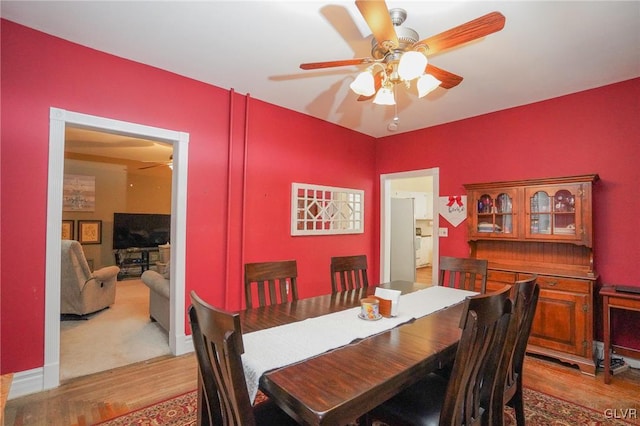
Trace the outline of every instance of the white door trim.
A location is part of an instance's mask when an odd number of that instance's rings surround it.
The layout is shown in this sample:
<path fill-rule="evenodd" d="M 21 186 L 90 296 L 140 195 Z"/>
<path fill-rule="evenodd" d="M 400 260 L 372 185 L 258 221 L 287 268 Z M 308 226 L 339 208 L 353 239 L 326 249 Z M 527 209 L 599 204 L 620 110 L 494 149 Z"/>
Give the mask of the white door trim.
<path fill-rule="evenodd" d="M 439 189 L 439 168 L 435 168 L 385 174 L 381 174 L 380 179 L 380 198 L 381 204 L 380 227 L 380 282 L 389 282 L 390 278 L 390 217 L 391 181 L 397 179 L 423 177 L 433 177 L 433 214 L 434 222 L 433 227 L 432 250 L 433 256 L 432 267 L 432 279 L 434 283 L 437 282 L 437 278 L 439 253 L 439 239 L 437 235 L 439 219 L 438 205 Z"/>
<path fill-rule="evenodd" d="M 69 125 L 165 142 L 173 144 L 173 160 L 171 230 L 171 282 L 177 284 L 171 286 L 170 323 L 169 343 L 172 354 L 179 355 L 192 351 L 190 341 L 185 334 L 185 266 L 187 175 L 189 133 L 153 127 L 74 112 L 51 107 L 50 113 L 47 222 L 46 241 L 44 363 L 41 391 L 59 386 L 60 358 L 60 244 L 64 166 L 65 126 Z"/>

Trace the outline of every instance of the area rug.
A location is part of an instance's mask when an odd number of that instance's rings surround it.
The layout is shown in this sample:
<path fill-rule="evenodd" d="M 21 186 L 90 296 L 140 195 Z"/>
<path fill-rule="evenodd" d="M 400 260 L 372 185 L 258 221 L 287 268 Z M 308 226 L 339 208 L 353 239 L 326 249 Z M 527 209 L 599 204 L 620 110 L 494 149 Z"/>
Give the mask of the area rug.
<path fill-rule="evenodd" d="M 618 419 L 605 417 L 604 413 L 594 411 L 584 407 L 546 395 L 530 389 L 525 389 L 524 397 L 526 424 L 534 426 L 574 426 L 578 425 L 601 426 L 625 426 L 639 423 L 631 423 Z M 193 391 L 132 412 L 99 424 L 106 426 L 126 426 L 133 425 L 156 426 L 191 426 L 196 425 L 197 391 Z M 505 425 L 511 426 L 516 424 L 513 411 L 508 407 L 505 411 Z"/>

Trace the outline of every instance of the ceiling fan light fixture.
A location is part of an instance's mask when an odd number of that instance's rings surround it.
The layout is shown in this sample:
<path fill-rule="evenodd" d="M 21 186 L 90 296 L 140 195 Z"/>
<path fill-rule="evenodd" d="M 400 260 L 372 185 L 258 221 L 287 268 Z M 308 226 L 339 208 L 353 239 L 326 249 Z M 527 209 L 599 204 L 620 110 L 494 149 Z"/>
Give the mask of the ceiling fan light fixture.
<path fill-rule="evenodd" d="M 442 82 L 430 74 L 424 74 L 418 79 L 417 83 L 418 95 L 420 99 L 425 96 L 429 93 L 436 89 Z"/>
<path fill-rule="evenodd" d="M 356 79 L 349 85 L 352 91 L 359 95 L 366 96 L 372 96 L 375 92 L 375 88 L 374 79 L 372 73 L 368 70 L 357 75 Z"/>
<path fill-rule="evenodd" d="M 407 12 L 400 8 L 387 9 L 386 0 L 356 0 L 356 6 L 371 31 L 371 56 L 358 58 L 301 64 L 300 69 L 309 70 L 366 64 L 370 65 L 365 73 L 360 73 L 349 86 L 359 96 L 357 101 L 368 101 L 372 99 L 374 104 L 396 106 L 395 95 L 396 86 L 404 86 L 406 90 L 411 88 L 411 82 L 415 80 L 419 97 L 422 98 L 439 86 L 444 89 L 450 89 L 462 83 L 462 77 L 442 69 L 429 65 L 428 56 L 480 39 L 503 29 L 507 19 L 499 12 L 491 12 L 472 20 L 439 33 L 430 37 L 422 39 L 416 31 L 403 25 L 407 17 Z M 398 121 L 394 118 L 388 127 L 389 132 L 397 130 Z M 428 75 L 426 71 L 437 74 L 437 78 L 432 75 Z M 381 69 L 374 71 L 378 65 Z"/>
<path fill-rule="evenodd" d="M 395 99 L 394 94 L 391 88 L 386 87 L 382 87 L 378 92 L 374 98 L 373 103 L 380 105 L 395 105 L 396 103 Z"/>
<path fill-rule="evenodd" d="M 397 73 L 404 80 L 412 80 L 422 75 L 426 68 L 428 61 L 425 55 L 417 51 L 408 51 L 403 54 L 399 62 Z"/>

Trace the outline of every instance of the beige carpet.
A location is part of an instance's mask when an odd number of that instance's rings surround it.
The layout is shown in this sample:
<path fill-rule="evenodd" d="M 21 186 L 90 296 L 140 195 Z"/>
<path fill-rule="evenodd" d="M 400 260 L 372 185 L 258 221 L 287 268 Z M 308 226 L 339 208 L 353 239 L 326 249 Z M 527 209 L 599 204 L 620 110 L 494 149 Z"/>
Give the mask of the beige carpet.
<path fill-rule="evenodd" d="M 99 372 L 164 355 L 170 354 L 167 332 L 149 318 L 148 309 L 149 289 L 139 280 L 126 280 L 117 282 L 116 303 L 109 308 L 93 315 L 87 320 L 61 321 L 60 381 Z"/>

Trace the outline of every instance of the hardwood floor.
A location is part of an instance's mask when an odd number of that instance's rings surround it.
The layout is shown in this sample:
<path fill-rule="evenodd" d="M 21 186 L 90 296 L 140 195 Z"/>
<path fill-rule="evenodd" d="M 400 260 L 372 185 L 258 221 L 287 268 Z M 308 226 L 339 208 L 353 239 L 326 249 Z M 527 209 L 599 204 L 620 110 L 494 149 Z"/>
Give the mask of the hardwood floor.
<path fill-rule="evenodd" d="M 57 388 L 35 394 L 25 396 L 8 401 L 5 411 L 5 426 L 15 425 L 79 426 L 90 425 L 195 389 L 197 385 L 197 367 L 195 355 L 189 354 L 178 357 L 166 356 L 66 381 Z"/>
<path fill-rule="evenodd" d="M 195 355 L 189 354 L 178 357 L 167 356 L 96 374 L 67 381 L 58 388 L 8 401 L 5 413 L 5 426 L 45 425 L 76 426 L 90 425 L 195 389 L 197 380 Z M 528 356 L 525 362 L 525 386 L 556 397 L 582 405 L 603 413 L 608 409 L 618 413 L 622 410 L 635 409 L 639 417 L 636 421 L 640 425 L 640 370 L 631 369 L 613 377 L 611 385 L 604 385 L 602 373 L 595 377 L 585 375 L 575 368 L 547 359 Z"/>
<path fill-rule="evenodd" d="M 432 269 L 431 265 L 426 267 L 416 268 L 416 282 L 422 283 L 431 284 L 433 280 L 432 277 Z"/>

